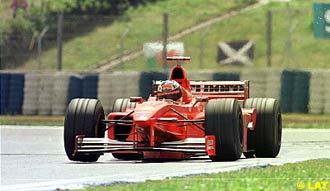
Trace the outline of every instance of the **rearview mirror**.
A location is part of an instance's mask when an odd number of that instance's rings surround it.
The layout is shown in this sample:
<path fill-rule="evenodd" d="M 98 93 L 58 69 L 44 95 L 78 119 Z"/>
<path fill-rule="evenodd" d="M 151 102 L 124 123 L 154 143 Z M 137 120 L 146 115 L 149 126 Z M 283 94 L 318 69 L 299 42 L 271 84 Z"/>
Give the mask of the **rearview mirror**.
<path fill-rule="evenodd" d="M 196 102 L 208 102 L 208 98 L 206 97 L 197 97 L 196 100 Z"/>
<path fill-rule="evenodd" d="M 136 102 L 140 103 L 144 102 L 144 99 L 141 97 L 130 97 L 130 102 Z"/>

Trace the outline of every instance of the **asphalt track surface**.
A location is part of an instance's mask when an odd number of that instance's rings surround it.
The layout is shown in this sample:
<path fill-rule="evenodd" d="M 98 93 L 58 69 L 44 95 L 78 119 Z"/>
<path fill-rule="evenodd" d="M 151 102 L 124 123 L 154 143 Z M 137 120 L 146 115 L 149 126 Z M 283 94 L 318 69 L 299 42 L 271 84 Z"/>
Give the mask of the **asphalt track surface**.
<path fill-rule="evenodd" d="M 58 188 L 64 189 L 79 188 L 86 186 L 109 184 L 123 182 L 136 182 L 148 180 L 155 180 L 164 179 L 170 177 L 175 177 L 227 171 L 250 167 L 261 167 L 321 158 L 330 158 L 330 130 L 288 129 L 283 129 L 283 138 L 281 151 L 278 158 L 272 159 L 257 158 L 251 159 L 246 159 L 242 156 L 240 160 L 232 162 L 211 162 L 207 157 L 181 161 L 169 162 L 162 162 L 124 161 L 116 160 L 109 154 L 100 157 L 99 161 L 95 163 L 78 163 L 69 161 L 64 153 L 63 142 L 63 127 L 41 127 L 1 126 L 1 190 L 54 190 Z"/>

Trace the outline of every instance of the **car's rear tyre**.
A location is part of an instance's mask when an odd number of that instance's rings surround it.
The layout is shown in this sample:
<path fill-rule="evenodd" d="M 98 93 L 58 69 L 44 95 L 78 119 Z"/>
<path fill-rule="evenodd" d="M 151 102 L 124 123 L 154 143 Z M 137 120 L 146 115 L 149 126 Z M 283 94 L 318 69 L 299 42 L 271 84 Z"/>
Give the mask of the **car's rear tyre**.
<path fill-rule="evenodd" d="M 104 137 L 106 125 L 100 121 L 104 118 L 104 111 L 102 106 L 99 100 L 93 99 L 73 99 L 69 104 L 66 114 L 64 124 L 64 143 L 65 151 L 69 159 L 73 161 L 94 162 L 98 160 L 100 154 L 90 153 L 77 153 L 74 157 L 73 155 L 75 147 L 75 139 L 77 135 L 84 135 L 85 137 L 96 138 L 96 137 L 100 138 Z"/>
<path fill-rule="evenodd" d="M 244 104 L 244 108 L 256 108 L 257 112 L 257 119 L 256 123 L 255 130 L 252 131 L 248 131 L 247 144 L 249 152 L 243 154 L 248 158 L 252 157 L 253 153 L 257 157 L 273 158 L 277 156 L 280 150 L 281 145 L 282 129 L 282 121 L 280 108 L 279 103 L 276 99 L 268 98 L 248 98 Z"/>
<path fill-rule="evenodd" d="M 111 112 L 122 112 L 124 109 L 129 108 L 134 109 L 138 103 L 132 102 L 131 103 L 129 98 L 118 98 L 120 99 L 116 99 L 113 105 Z M 143 158 L 143 154 L 141 153 L 112 153 L 113 157 L 117 159 L 124 160 L 138 160 Z M 128 128 L 126 127 L 121 127 L 124 128 Z"/>
<path fill-rule="evenodd" d="M 243 129 L 243 125 L 242 112 L 240 107 L 238 103 L 235 99 L 218 99 L 214 100 L 210 100 L 206 105 L 205 112 L 205 135 L 214 135 L 216 139 L 216 156 L 210 156 L 212 161 L 231 161 L 236 160 L 240 158 L 242 154 L 242 141 L 240 137 L 240 134 Z"/>
<path fill-rule="evenodd" d="M 130 99 L 128 98 L 120 98 L 115 100 L 113 106 L 111 110 L 111 112 L 122 112 L 124 109 L 129 108 L 135 108 L 137 104 L 136 102 L 130 102 Z"/>

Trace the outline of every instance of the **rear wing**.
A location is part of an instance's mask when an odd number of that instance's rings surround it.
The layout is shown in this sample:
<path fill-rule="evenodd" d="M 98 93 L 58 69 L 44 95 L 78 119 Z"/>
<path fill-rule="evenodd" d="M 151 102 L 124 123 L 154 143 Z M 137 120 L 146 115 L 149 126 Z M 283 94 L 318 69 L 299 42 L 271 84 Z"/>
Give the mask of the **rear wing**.
<path fill-rule="evenodd" d="M 207 97 L 211 99 L 220 98 L 234 98 L 240 100 L 244 100 L 248 98 L 249 98 L 249 81 L 245 80 L 246 81 L 190 81 L 190 86 L 191 92 L 194 96 L 203 97 Z"/>
<path fill-rule="evenodd" d="M 168 63 L 177 63 L 186 62 L 190 62 L 191 58 L 190 57 L 178 56 L 175 56 L 171 57 L 166 57 L 167 64 Z"/>
<path fill-rule="evenodd" d="M 209 99 L 224 98 L 234 98 L 240 100 L 244 100 L 248 98 L 249 98 L 249 81 L 245 80 L 246 81 L 190 81 L 190 89 L 192 94 L 196 97 L 208 97 Z M 163 81 L 153 81 L 152 95 L 155 96 L 159 85 Z"/>

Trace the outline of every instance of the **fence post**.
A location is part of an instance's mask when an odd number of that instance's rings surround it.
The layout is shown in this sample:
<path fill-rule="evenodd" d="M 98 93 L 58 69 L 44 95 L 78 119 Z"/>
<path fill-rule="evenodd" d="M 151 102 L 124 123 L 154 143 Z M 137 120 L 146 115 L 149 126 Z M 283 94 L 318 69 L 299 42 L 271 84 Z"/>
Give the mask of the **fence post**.
<path fill-rule="evenodd" d="M 288 67 L 290 64 L 292 60 L 293 55 L 292 46 L 292 35 L 294 31 L 297 26 L 298 23 L 295 19 L 292 23 L 292 12 L 289 1 L 287 4 L 288 20 L 288 29 L 287 38 L 285 44 L 284 51 L 283 62 L 285 65 L 285 67 Z M 295 65 L 295 67 L 300 67 L 297 65 Z M 296 64 L 298 63 L 293 63 Z"/>
<path fill-rule="evenodd" d="M 163 16 L 163 67 L 165 71 L 167 65 L 166 61 L 167 53 L 167 47 L 168 31 L 168 13 L 164 13 Z"/>
<path fill-rule="evenodd" d="M 270 10 L 268 10 L 267 14 L 266 31 L 267 29 L 266 33 L 267 51 L 266 55 L 267 53 L 267 66 L 270 67 L 271 67 L 272 53 L 272 11 Z"/>
<path fill-rule="evenodd" d="M 57 31 L 57 70 L 60 71 L 62 70 L 62 43 L 63 33 L 62 35 L 63 31 L 63 12 L 61 12 L 61 14 L 60 12 L 58 16 Z"/>
<path fill-rule="evenodd" d="M 5 35 L 4 33 L 0 32 L 0 70 L 3 69 L 5 69 L 5 64 L 3 63 L 4 61 L 3 62 L 5 55 L 4 50 L 6 46 L 5 45 L 5 41 L 2 40 L 6 37 L 2 36 Z M 0 18 L 0 22 L 3 22 L 2 18 L 1 20 Z"/>
<path fill-rule="evenodd" d="M 39 71 L 41 68 L 41 63 L 42 65 L 41 61 L 42 47 L 42 41 L 44 36 L 49 29 L 49 26 L 45 26 L 47 27 L 44 27 L 38 38 L 38 67 Z"/>
<path fill-rule="evenodd" d="M 124 40 L 129 32 L 129 30 L 131 29 L 127 28 L 126 29 L 122 34 L 120 40 L 120 64 L 123 68 L 123 63 L 124 63 L 123 59 L 124 53 Z"/>
<path fill-rule="evenodd" d="M 4 68 L 3 65 L 2 61 L 3 53 L 3 48 L 4 44 L 3 46 L 4 43 L 2 41 L 2 33 L 0 33 L 0 70 Z"/>
<path fill-rule="evenodd" d="M 206 36 L 209 29 L 209 27 L 207 27 L 201 34 L 201 36 L 199 44 L 200 51 L 199 54 L 199 68 L 202 69 L 204 64 L 203 62 L 204 54 L 204 44 L 205 36 Z"/>

